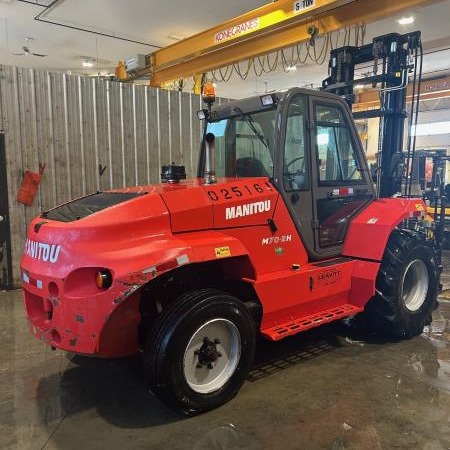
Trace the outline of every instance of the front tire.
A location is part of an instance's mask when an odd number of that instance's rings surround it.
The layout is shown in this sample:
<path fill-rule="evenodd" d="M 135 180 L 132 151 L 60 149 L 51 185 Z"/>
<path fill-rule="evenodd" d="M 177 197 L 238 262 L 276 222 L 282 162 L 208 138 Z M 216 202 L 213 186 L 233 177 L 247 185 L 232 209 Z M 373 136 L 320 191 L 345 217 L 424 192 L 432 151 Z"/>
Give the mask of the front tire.
<path fill-rule="evenodd" d="M 431 315 L 437 304 L 437 297 L 438 281 L 436 255 L 432 247 L 426 243 L 425 239 L 421 234 L 407 230 L 394 230 L 390 236 L 376 281 L 376 296 L 366 305 L 366 317 L 377 332 L 395 338 L 408 339 L 421 333 L 425 325 L 431 323 Z"/>
<path fill-rule="evenodd" d="M 158 398 L 172 407 L 190 415 L 212 409 L 225 403 L 235 396 L 244 382 L 253 361 L 256 343 L 255 323 L 244 304 L 236 298 L 224 292 L 211 289 L 203 289 L 187 293 L 169 305 L 158 318 L 148 337 L 144 354 L 144 363 L 148 382 L 152 391 Z"/>

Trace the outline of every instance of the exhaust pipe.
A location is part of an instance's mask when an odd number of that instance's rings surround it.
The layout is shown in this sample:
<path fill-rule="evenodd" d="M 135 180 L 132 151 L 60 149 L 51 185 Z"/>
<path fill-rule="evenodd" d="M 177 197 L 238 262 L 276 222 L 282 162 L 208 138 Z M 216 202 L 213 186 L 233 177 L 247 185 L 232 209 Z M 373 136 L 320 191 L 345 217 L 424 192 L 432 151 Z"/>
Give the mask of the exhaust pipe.
<path fill-rule="evenodd" d="M 215 171 L 215 135 L 212 133 L 207 133 L 205 136 L 205 163 L 204 184 L 213 184 L 217 183 L 217 179 Z"/>

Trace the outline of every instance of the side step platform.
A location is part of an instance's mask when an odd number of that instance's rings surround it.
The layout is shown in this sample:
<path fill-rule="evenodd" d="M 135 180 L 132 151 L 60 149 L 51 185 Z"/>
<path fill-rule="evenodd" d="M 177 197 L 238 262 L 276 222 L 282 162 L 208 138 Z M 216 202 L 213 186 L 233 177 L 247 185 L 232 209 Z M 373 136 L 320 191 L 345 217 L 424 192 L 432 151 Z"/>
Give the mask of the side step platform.
<path fill-rule="evenodd" d="M 285 338 L 285 337 L 299 333 L 326 323 L 334 321 L 346 317 L 351 316 L 363 311 L 364 307 L 360 307 L 350 304 L 344 304 L 340 306 L 328 309 L 316 314 L 308 316 L 304 316 L 298 319 L 293 318 L 291 321 L 277 325 L 271 328 L 266 329 L 261 332 L 264 337 L 270 340 L 275 341 Z"/>

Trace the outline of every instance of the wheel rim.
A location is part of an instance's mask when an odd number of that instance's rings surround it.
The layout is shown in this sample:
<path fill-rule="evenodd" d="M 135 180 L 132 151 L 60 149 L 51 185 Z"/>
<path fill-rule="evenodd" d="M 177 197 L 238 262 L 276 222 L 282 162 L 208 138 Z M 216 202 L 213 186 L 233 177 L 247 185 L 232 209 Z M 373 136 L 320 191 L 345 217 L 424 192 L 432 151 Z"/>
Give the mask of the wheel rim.
<path fill-rule="evenodd" d="M 425 263 L 421 260 L 417 259 L 409 263 L 403 275 L 401 296 L 406 308 L 411 311 L 417 311 L 423 304 L 427 296 L 429 281 L 428 271 Z"/>
<path fill-rule="evenodd" d="M 235 324 L 226 319 L 215 319 L 205 323 L 196 330 L 190 339 L 184 354 L 183 366 L 184 376 L 186 381 L 191 389 L 198 393 L 205 394 L 216 391 L 226 384 L 234 373 L 240 360 L 241 348 L 241 341 L 240 334 Z"/>

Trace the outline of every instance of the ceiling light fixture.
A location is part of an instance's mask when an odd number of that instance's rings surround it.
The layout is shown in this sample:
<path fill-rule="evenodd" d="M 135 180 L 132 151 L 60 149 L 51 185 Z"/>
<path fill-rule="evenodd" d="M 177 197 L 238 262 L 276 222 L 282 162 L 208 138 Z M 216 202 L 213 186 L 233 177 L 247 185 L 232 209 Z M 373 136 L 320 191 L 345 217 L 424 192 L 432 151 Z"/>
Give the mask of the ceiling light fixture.
<path fill-rule="evenodd" d="M 82 62 L 82 66 L 86 68 L 90 68 L 94 67 L 94 62 L 90 60 L 83 60 Z"/>
<path fill-rule="evenodd" d="M 291 66 L 287 66 L 286 69 L 288 71 L 293 71 L 297 70 L 297 67 L 294 65 L 289 65 Z"/>
<path fill-rule="evenodd" d="M 413 23 L 414 21 L 414 17 L 412 16 L 407 16 L 400 18 L 397 22 L 401 25 L 408 25 Z"/>
<path fill-rule="evenodd" d="M 174 33 L 170 33 L 172 34 L 167 35 L 167 38 L 174 41 L 179 41 L 184 39 L 184 37 L 180 35 Z"/>

